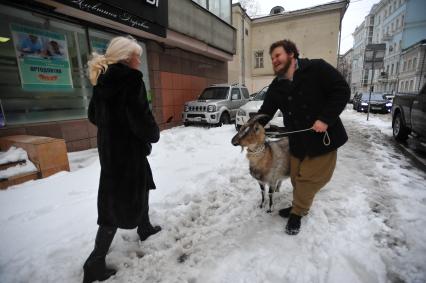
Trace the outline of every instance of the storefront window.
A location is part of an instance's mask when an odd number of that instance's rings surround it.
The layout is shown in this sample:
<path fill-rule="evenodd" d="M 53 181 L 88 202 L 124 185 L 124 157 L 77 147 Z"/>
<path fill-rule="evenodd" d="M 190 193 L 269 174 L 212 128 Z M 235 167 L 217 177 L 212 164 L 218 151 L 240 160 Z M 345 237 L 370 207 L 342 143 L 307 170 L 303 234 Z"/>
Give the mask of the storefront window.
<path fill-rule="evenodd" d="M 116 35 L 110 34 L 70 23 L 39 16 L 33 13 L 0 5 L 0 37 L 8 39 L 0 41 L 0 97 L 3 107 L 7 125 L 14 125 L 87 118 L 87 109 L 92 93 L 92 87 L 86 75 L 87 62 L 90 57 L 90 50 L 103 54 L 110 39 Z M 144 80 L 148 93 L 150 93 L 146 46 L 139 42 L 143 49 L 142 66 L 141 70 L 144 75 Z"/>
<path fill-rule="evenodd" d="M 84 28 L 38 17 L 29 12 L 17 10 L 9 7 L 1 6 L 0 19 L 0 36 L 9 38 L 8 42 L 0 43 L 0 96 L 4 109 L 6 121 L 8 125 L 83 118 L 87 117 L 87 107 L 91 92 L 91 87 L 84 73 L 84 64 L 83 58 L 87 58 L 88 50 L 87 44 L 82 44 L 81 40 L 84 39 Z M 49 71 L 42 73 L 37 70 Z"/>

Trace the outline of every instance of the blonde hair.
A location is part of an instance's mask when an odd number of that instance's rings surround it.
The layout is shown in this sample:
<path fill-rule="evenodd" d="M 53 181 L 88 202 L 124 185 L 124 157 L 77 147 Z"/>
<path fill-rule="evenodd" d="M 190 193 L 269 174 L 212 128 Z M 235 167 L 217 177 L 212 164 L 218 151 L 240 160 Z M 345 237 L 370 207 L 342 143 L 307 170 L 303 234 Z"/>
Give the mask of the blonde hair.
<path fill-rule="evenodd" d="M 108 47 L 104 56 L 93 51 L 91 60 L 88 61 L 88 75 L 91 83 L 94 87 L 97 83 L 97 81 L 100 74 L 106 72 L 108 65 L 120 62 L 127 64 L 130 58 L 135 54 L 141 57 L 142 53 L 142 48 L 133 37 L 129 36 L 126 37 L 120 36 L 114 38 L 109 42 Z"/>

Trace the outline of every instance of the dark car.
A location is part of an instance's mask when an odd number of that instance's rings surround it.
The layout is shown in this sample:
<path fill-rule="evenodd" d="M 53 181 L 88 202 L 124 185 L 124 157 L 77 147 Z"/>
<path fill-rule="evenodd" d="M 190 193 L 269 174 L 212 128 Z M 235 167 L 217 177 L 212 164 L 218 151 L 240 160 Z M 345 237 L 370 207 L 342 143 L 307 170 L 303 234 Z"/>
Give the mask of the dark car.
<path fill-rule="evenodd" d="M 393 134 L 396 140 L 401 141 L 405 141 L 410 133 L 421 141 L 426 143 L 426 85 L 425 83 L 419 93 L 397 93 L 394 98 L 392 112 L 392 120 Z"/>
<path fill-rule="evenodd" d="M 392 102 L 387 99 L 386 98 L 384 93 L 379 93 L 375 92 L 371 93 L 371 98 L 369 98 L 369 92 L 364 92 L 355 95 L 353 99 L 353 109 L 359 112 L 368 112 L 369 101 L 370 99 L 370 112 L 374 112 L 389 113 L 392 107 Z"/>

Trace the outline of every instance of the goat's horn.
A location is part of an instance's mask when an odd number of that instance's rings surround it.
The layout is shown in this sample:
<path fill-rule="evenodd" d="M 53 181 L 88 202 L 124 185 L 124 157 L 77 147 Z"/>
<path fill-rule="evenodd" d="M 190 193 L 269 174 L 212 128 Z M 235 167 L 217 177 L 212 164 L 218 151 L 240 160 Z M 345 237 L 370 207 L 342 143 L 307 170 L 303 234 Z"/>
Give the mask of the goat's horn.
<path fill-rule="evenodd" d="M 259 114 L 254 116 L 246 123 L 254 123 L 260 120 L 261 119 L 266 118 L 270 118 L 270 116 L 266 114 Z"/>

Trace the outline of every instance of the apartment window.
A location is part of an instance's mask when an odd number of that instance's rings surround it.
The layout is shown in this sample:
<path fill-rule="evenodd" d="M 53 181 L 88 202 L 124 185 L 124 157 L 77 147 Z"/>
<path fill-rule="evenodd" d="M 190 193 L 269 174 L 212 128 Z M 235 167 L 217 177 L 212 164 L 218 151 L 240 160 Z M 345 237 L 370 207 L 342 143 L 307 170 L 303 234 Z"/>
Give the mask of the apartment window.
<path fill-rule="evenodd" d="M 413 69 L 415 70 L 417 66 L 417 60 L 416 56 L 413 60 Z"/>
<path fill-rule="evenodd" d="M 391 75 L 393 75 L 394 71 L 394 64 L 392 64 L 391 67 Z"/>
<path fill-rule="evenodd" d="M 408 62 L 408 70 L 411 70 L 412 64 L 412 62 L 411 58 Z"/>
<path fill-rule="evenodd" d="M 392 21 L 391 26 L 391 30 L 394 31 L 394 23 Z"/>
<path fill-rule="evenodd" d="M 396 22 L 396 27 L 398 30 L 399 26 L 399 19 L 397 19 Z"/>
<path fill-rule="evenodd" d="M 389 74 L 389 65 L 387 65 L 386 68 L 386 73 Z"/>
<path fill-rule="evenodd" d="M 409 91 L 414 91 L 413 84 L 413 80 L 410 80 Z"/>
<path fill-rule="evenodd" d="M 406 71 L 407 63 L 404 59 L 403 66 L 403 71 Z"/>
<path fill-rule="evenodd" d="M 255 68 L 262 68 L 264 67 L 263 60 L 264 62 L 263 53 L 264 53 L 263 50 L 261 51 L 255 51 L 254 55 L 255 59 Z"/>
<path fill-rule="evenodd" d="M 195 2 L 204 8 L 208 10 L 223 20 L 228 23 L 231 23 L 231 2 L 228 0 L 213 0 L 215 1 L 209 0 L 193 0 L 191 1 Z"/>
<path fill-rule="evenodd" d="M 405 85 L 404 90 L 406 93 L 408 90 L 408 81 L 405 81 Z"/>
<path fill-rule="evenodd" d="M 403 91 L 404 82 L 400 81 L 402 82 L 400 82 L 399 91 Z"/>

